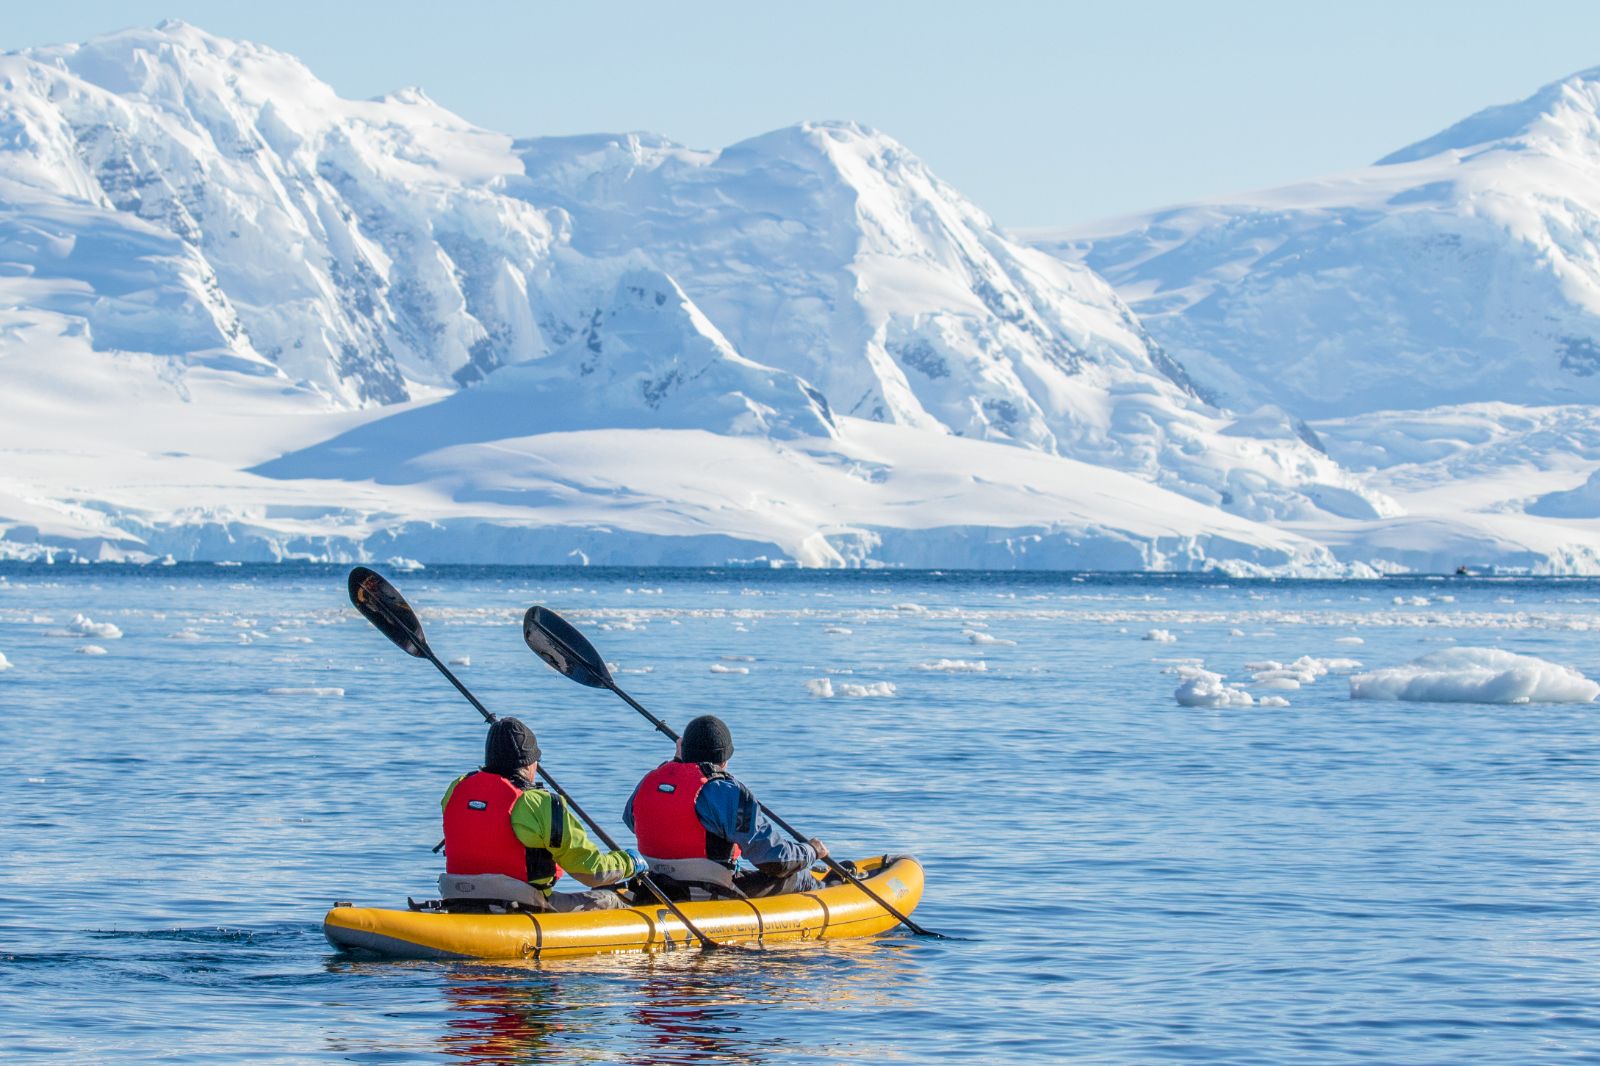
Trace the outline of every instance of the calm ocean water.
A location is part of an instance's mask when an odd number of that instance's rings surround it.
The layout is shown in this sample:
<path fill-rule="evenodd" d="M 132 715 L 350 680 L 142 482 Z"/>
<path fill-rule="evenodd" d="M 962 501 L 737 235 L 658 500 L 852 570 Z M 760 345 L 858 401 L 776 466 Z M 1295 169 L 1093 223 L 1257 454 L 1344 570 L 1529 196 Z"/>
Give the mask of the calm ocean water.
<path fill-rule="evenodd" d="M 0 1052 L 8 1062 L 947 1062 L 1600 1062 L 1600 749 L 1596 706 L 1496 706 L 1355 702 L 1337 675 L 1285 694 L 1291 706 L 1206 710 L 1176 705 L 1174 660 L 1190 658 L 1240 680 L 1249 661 L 1339 656 L 1388 666 L 1449 645 L 1501 647 L 1600 674 L 1600 582 L 1399 579 L 1337 583 L 1066 575 L 438 569 L 393 576 L 422 614 L 434 646 L 491 709 L 536 726 L 552 773 L 621 837 L 620 807 L 638 777 L 667 754 L 654 732 L 618 699 L 559 678 L 523 647 L 517 620 L 531 602 L 552 606 L 588 632 L 634 697 L 674 723 L 714 710 L 734 726 L 737 771 L 773 808 L 844 855 L 910 851 L 928 868 L 922 923 L 970 939 L 938 942 L 899 933 L 868 941 L 703 957 L 696 953 L 527 965 L 358 962 L 332 952 L 319 926 L 335 898 L 382 906 L 433 893 L 439 792 L 481 755 L 482 721 L 426 663 L 405 657 L 357 617 L 344 600 L 344 567 L 0 567 L 0 792 L 5 862 L 0 868 Z"/>

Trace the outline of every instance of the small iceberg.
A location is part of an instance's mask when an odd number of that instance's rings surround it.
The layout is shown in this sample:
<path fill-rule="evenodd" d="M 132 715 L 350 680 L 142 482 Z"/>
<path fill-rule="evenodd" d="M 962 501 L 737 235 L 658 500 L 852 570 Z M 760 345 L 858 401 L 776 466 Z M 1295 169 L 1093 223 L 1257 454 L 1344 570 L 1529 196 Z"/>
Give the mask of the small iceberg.
<path fill-rule="evenodd" d="M 73 621 L 63 630 L 54 630 L 47 632 L 46 636 L 75 638 L 94 637 L 101 639 L 119 639 L 124 635 L 118 626 L 111 623 L 98 623 L 80 613 L 75 615 Z"/>
<path fill-rule="evenodd" d="M 1406 664 L 1372 671 L 1350 677 L 1351 698 L 1356 699 L 1504 704 L 1545 703 L 1587 703 L 1600 696 L 1600 685 L 1575 670 L 1539 658 L 1491 648 L 1457 647 L 1431 653 Z"/>
<path fill-rule="evenodd" d="M 1181 706 L 1215 708 L 1252 706 L 1255 700 L 1249 693 L 1227 685 L 1222 675 L 1196 667 L 1182 667 L 1180 672 L 1184 679 L 1173 694 L 1177 702 Z"/>

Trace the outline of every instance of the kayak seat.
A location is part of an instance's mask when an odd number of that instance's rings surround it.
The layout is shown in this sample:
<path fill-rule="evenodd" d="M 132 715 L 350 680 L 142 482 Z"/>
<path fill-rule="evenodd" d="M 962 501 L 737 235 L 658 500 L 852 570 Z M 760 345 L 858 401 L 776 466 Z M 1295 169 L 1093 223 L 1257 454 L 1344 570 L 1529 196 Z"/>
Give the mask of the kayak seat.
<path fill-rule="evenodd" d="M 466 875 L 443 873 L 438 878 L 439 891 L 447 908 L 453 911 L 499 906 L 505 909 L 536 910 L 549 910 L 549 904 L 544 894 L 526 882 L 503 874 Z"/>

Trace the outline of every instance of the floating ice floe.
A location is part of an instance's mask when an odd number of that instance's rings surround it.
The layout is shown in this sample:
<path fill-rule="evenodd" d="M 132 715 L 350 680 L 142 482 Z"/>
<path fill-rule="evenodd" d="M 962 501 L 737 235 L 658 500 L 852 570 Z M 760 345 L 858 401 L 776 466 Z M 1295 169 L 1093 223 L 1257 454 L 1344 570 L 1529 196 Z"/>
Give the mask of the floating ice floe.
<path fill-rule="evenodd" d="M 1361 661 L 1345 658 L 1329 658 L 1325 659 L 1302 656 L 1291 663 L 1285 664 L 1272 659 L 1246 663 L 1244 668 L 1252 672 L 1252 680 L 1262 687 L 1298 688 L 1302 685 L 1309 684 L 1328 674 L 1346 674 L 1354 672 L 1362 666 Z M 1276 681 L 1290 681 L 1293 685 L 1272 685 Z"/>
<path fill-rule="evenodd" d="M 854 632 L 851 628 L 842 626 L 826 626 L 823 631 L 828 634 L 841 635 L 850 635 Z"/>
<path fill-rule="evenodd" d="M 203 639 L 200 633 L 191 629 L 184 629 L 172 633 L 168 635 L 168 639 L 183 641 L 197 641 Z"/>
<path fill-rule="evenodd" d="M 988 668 L 987 662 L 980 660 L 957 660 L 942 658 L 932 662 L 919 663 L 914 668 L 920 671 L 931 672 L 987 672 Z"/>
<path fill-rule="evenodd" d="M 821 698 L 830 698 L 834 696 L 834 689 L 830 678 L 825 678 L 810 679 L 806 681 L 806 689 L 811 696 Z"/>
<path fill-rule="evenodd" d="M 1466 702 L 1499 704 L 1592 702 L 1600 692 L 1600 685 L 1573 669 L 1532 656 L 1521 655 L 1499 649 L 1476 647 L 1457 647 L 1434 652 L 1402 665 L 1380 669 L 1350 677 L 1351 698 L 1432 702 Z"/>
<path fill-rule="evenodd" d="M 721 663 L 712 663 L 709 668 L 711 673 L 730 675 L 746 675 L 751 672 L 748 667 L 738 666 L 728 666 Z"/>
<path fill-rule="evenodd" d="M 4 654 L 0 652 L 0 671 L 4 671 L 12 668 L 13 664 L 11 664 Z"/>
<path fill-rule="evenodd" d="M 841 683 L 838 687 L 838 693 L 843 696 L 858 698 L 893 697 L 896 693 L 896 686 L 891 682 L 882 681 L 865 684 Z"/>
<path fill-rule="evenodd" d="M 1261 697 L 1257 702 L 1257 705 L 1264 708 L 1272 707 L 1277 708 L 1290 707 L 1290 702 L 1285 697 L 1269 695 Z"/>
<path fill-rule="evenodd" d="M 346 694 L 342 687 L 274 687 L 266 690 L 267 695 L 289 696 L 342 697 Z"/>
<path fill-rule="evenodd" d="M 1178 639 L 1168 630 L 1159 628 L 1148 631 L 1141 639 L 1148 641 L 1161 642 L 1174 642 Z"/>
<path fill-rule="evenodd" d="M 965 629 L 964 633 L 972 644 L 976 645 L 999 646 L 1014 646 L 1018 643 L 1013 640 L 998 638 L 984 632 L 973 629 Z"/>
<path fill-rule="evenodd" d="M 471 657 L 463 655 L 452 658 L 448 660 L 448 665 L 464 667 L 471 667 Z"/>
<path fill-rule="evenodd" d="M 928 608 L 923 605 L 916 603 L 902 603 L 893 605 L 893 609 L 897 611 L 914 614 L 928 614 Z"/>
<path fill-rule="evenodd" d="M 1225 707 L 1246 707 L 1254 705 L 1255 699 L 1248 693 L 1226 684 L 1222 675 L 1196 667 L 1185 667 L 1180 671 L 1184 679 L 1173 694 L 1177 702 L 1181 706 L 1218 708 Z"/>
<path fill-rule="evenodd" d="M 754 662 L 756 657 L 747 655 L 722 655 L 718 658 L 724 662 Z"/>
<path fill-rule="evenodd" d="M 89 655 L 104 655 L 108 654 L 106 649 L 101 646 L 93 644 L 86 644 L 75 649 L 77 653 Z"/>
<path fill-rule="evenodd" d="M 122 637 L 122 631 L 113 623 L 98 623 L 83 614 L 76 614 L 65 629 L 49 631 L 46 635 L 54 637 L 66 637 L 71 638 L 94 637 L 101 639 L 118 639 Z"/>
<path fill-rule="evenodd" d="M 391 570 L 402 572 L 413 572 L 425 569 L 425 565 L 417 560 L 400 556 L 396 556 L 386 560 L 386 564 Z"/>
<path fill-rule="evenodd" d="M 1347 636 L 1334 639 L 1334 643 L 1352 645 L 1363 645 L 1365 642 L 1363 638 L 1356 636 Z"/>

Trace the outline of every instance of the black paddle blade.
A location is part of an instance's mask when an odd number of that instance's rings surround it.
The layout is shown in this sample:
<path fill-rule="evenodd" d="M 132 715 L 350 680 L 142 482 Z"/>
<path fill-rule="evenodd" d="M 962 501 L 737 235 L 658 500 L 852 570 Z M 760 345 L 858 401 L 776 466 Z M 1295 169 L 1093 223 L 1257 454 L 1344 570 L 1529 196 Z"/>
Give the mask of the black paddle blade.
<path fill-rule="evenodd" d="M 421 624 L 413 609 L 397 589 L 381 575 L 366 567 L 354 567 L 348 576 L 348 587 L 351 601 L 358 611 L 382 633 L 409 655 L 424 658 L 426 643 Z"/>
<path fill-rule="evenodd" d="M 526 612 L 523 625 L 525 641 L 536 654 L 555 670 L 588 687 L 609 688 L 613 683 L 608 667 L 590 642 L 577 630 L 554 612 L 542 606 L 535 605 Z"/>

